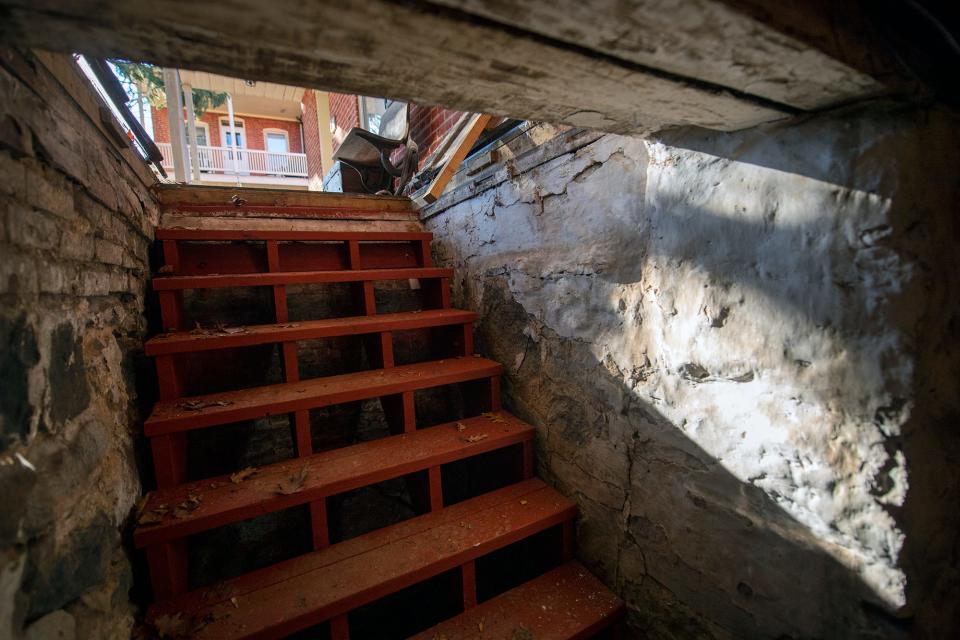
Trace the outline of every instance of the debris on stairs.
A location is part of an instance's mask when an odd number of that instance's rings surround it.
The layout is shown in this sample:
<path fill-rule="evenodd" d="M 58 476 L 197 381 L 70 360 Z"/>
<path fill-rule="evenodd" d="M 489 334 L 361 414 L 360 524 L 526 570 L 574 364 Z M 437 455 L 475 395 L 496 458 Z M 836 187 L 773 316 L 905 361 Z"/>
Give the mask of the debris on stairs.
<path fill-rule="evenodd" d="M 415 629 L 418 638 L 587 638 L 606 629 L 620 629 L 624 604 L 572 559 L 575 505 L 533 476 L 533 428 L 500 408 L 500 364 L 473 354 L 473 312 L 451 308 L 449 284 L 453 271 L 431 265 L 430 240 L 404 199 L 272 193 L 272 201 L 252 190 L 180 188 L 180 200 L 169 206 L 156 236 L 164 256 L 152 285 L 159 298 L 163 332 L 148 341 L 145 352 L 155 360 L 160 397 L 143 428 L 150 441 L 157 486 L 142 503 L 133 542 L 146 552 L 154 598 L 145 621 L 157 637 L 234 638 L 277 638 L 308 630 L 311 637 L 350 638 L 353 625 L 363 626 L 364 607 L 431 580 L 455 574 L 459 614 Z M 294 507 L 309 508 L 313 551 L 212 585 L 189 585 L 187 542 L 191 536 Z M 298 457 L 273 464 L 237 469 L 217 477 L 188 478 L 187 433 L 263 417 L 289 414 Z M 327 500 L 338 494 L 421 473 L 420 515 L 331 545 Z M 202 395 L 188 395 L 181 359 L 199 353 L 214 355 L 263 345 L 279 345 L 284 382 Z M 184 311 L 184 291 L 233 287 L 267 287 L 272 292 L 274 324 L 188 326 Z M 378 398 L 392 435 L 325 451 L 312 451 L 310 410 Z M 357 335 L 373 369 L 302 380 L 297 357 L 301 342 Z M 445 478 L 451 467 L 496 452 L 510 458 L 514 475 L 476 495 L 445 500 Z M 335 318 L 289 320 L 288 287 L 311 283 L 350 283 L 353 303 Z M 487 583 L 487 568 L 502 554 L 523 543 L 552 546 L 551 566 L 504 589 Z M 459 387 L 467 417 L 434 426 L 419 426 L 414 393 L 448 385 Z M 378 314 L 375 283 L 392 280 L 419 283 L 420 310 Z M 444 354 L 424 362 L 398 364 L 393 354 L 396 333 L 429 329 L 431 354 Z M 482 467 L 484 473 L 501 473 L 500 466 Z"/>

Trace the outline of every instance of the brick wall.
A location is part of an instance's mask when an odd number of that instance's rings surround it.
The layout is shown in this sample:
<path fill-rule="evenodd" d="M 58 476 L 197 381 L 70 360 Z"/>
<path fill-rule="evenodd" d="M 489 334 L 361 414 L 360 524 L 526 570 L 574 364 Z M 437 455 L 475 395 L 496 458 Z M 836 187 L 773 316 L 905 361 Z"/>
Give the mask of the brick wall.
<path fill-rule="evenodd" d="M 94 95 L 70 58 L 0 49 L 0 179 L 0 496 L 0 637 L 128 638 L 133 621 L 131 561 L 122 543 L 140 487 L 134 438 L 142 418 L 134 373 L 141 363 L 148 254 L 159 212 L 149 189 L 155 178 L 142 164 L 101 133 Z M 69 95 L 49 69 L 81 89 Z"/>
<path fill-rule="evenodd" d="M 329 98 L 330 116 L 336 120 L 336 126 L 333 132 L 333 151 L 335 152 L 352 128 L 359 126 L 359 108 L 357 95 L 329 92 Z"/>
<path fill-rule="evenodd" d="M 410 130 L 411 138 L 416 142 L 418 146 L 421 163 L 435 150 L 447 132 L 461 118 L 462 112 L 444 108 L 411 104 L 410 115 Z"/>
<path fill-rule="evenodd" d="M 290 153 L 303 153 L 303 145 L 300 132 L 300 123 L 296 121 L 280 120 L 250 116 L 237 113 L 234 118 L 243 121 L 246 134 L 246 145 L 249 150 L 265 150 L 264 128 L 281 129 L 287 133 Z M 197 121 L 207 124 L 210 146 L 221 146 L 225 144 L 220 134 L 219 120 L 227 117 L 225 113 L 207 111 Z M 159 142 L 170 142 L 167 109 L 158 109 L 151 107 L 154 129 L 154 141 Z"/>
<path fill-rule="evenodd" d="M 322 165 L 322 153 L 320 135 L 320 126 L 329 126 L 329 123 L 318 123 L 316 93 L 313 89 L 309 89 L 304 92 L 302 103 L 302 117 L 305 151 L 308 170 L 308 179 L 313 185 L 317 182 L 321 183 L 326 170 Z"/>

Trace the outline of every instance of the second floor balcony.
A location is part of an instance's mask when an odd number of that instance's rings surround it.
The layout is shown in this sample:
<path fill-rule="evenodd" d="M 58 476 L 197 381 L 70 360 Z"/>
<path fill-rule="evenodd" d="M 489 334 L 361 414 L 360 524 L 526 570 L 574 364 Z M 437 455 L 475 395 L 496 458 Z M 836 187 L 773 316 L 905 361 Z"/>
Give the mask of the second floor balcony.
<path fill-rule="evenodd" d="M 204 180 L 215 183 L 220 182 L 258 184 L 270 184 L 290 186 L 306 186 L 308 174 L 306 154 L 258 150 L 200 145 L 198 149 L 199 166 Z M 173 153 L 171 144 L 162 142 L 157 144 L 163 155 L 163 166 L 166 170 L 173 171 Z"/>

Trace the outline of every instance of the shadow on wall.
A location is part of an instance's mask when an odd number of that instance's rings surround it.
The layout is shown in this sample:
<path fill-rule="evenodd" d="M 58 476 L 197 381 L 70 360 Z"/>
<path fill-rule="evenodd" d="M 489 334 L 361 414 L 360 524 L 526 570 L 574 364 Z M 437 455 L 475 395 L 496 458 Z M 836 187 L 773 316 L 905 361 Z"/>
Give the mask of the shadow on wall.
<path fill-rule="evenodd" d="M 535 339 L 524 334 L 503 335 L 504 321 L 529 326 L 532 320 L 510 296 L 504 282 L 496 278 L 485 282 L 483 316 L 499 319 L 498 326 L 480 330 L 482 348 L 493 357 L 508 357 L 519 349 L 527 355 L 505 384 L 507 407 L 539 427 L 538 468 L 542 476 L 579 503 L 578 555 L 631 603 L 631 626 L 652 638 L 741 637 L 848 637 L 851 628 L 880 637 L 896 637 L 900 622 L 883 613 L 883 603 L 856 573 L 825 551 L 815 535 L 781 508 L 773 498 L 755 485 L 742 482 L 650 404 L 637 399 L 633 391 L 595 359 L 586 343 L 561 338 L 544 326 Z M 844 626 L 832 631 L 825 622 L 844 619 Z"/>
<path fill-rule="evenodd" d="M 840 113 L 790 125 L 726 135 L 676 132 L 656 143 L 609 136 L 445 211 L 430 221 L 441 261 L 459 269 L 456 302 L 481 311 L 478 342 L 486 354 L 507 364 L 507 405 L 540 428 L 540 471 L 579 502 L 583 515 L 579 532 L 580 554 L 628 599 L 633 626 L 653 637 L 938 637 L 956 622 L 957 486 L 957 382 L 959 317 L 955 259 L 945 239 L 958 240 L 951 205 L 958 201 L 956 123 L 948 116 L 878 107 L 868 112 Z"/>

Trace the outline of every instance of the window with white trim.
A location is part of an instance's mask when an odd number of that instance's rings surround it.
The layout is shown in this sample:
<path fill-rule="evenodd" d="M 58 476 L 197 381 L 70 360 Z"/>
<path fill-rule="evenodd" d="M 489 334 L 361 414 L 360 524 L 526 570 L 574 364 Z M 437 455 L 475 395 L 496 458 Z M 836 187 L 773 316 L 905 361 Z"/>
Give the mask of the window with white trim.
<path fill-rule="evenodd" d="M 289 143 L 287 133 L 281 130 L 264 130 L 265 146 L 266 151 L 276 153 L 289 153 Z"/>

